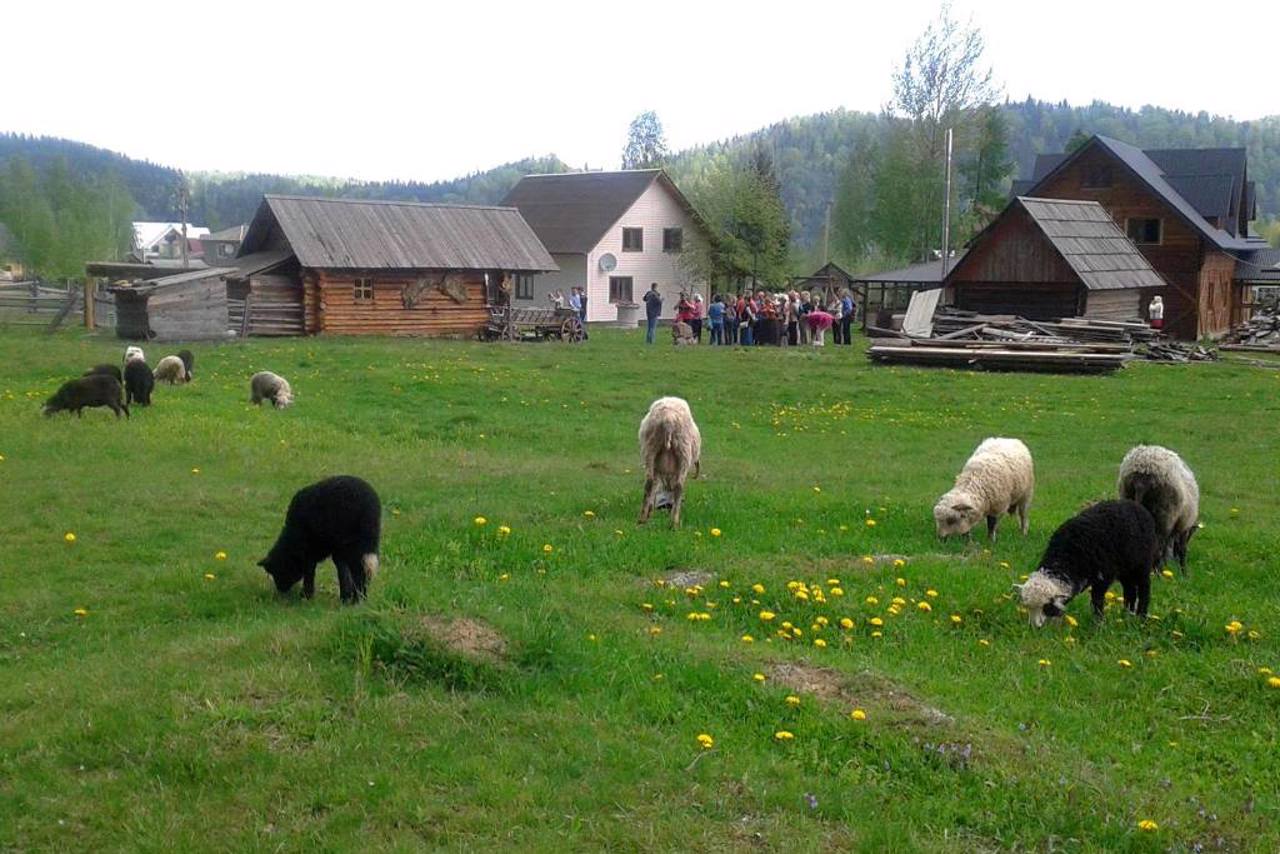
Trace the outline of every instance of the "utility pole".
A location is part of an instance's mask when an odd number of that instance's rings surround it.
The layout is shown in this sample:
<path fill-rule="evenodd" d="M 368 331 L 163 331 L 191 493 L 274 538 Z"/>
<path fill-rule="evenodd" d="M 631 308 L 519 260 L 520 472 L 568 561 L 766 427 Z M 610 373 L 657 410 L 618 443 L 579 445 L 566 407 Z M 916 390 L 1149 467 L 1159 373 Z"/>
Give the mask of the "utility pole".
<path fill-rule="evenodd" d="M 945 187 L 944 203 L 943 208 L 944 212 L 942 234 L 941 270 L 940 285 L 944 283 L 948 270 L 949 241 L 950 237 L 950 219 L 952 168 L 953 130 L 949 127 L 946 132 Z"/>
<path fill-rule="evenodd" d="M 181 219 L 181 250 L 182 266 L 184 270 L 189 268 L 188 249 L 187 222 L 188 216 L 188 193 L 184 176 L 182 185 L 179 191 L 179 208 Z"/>
<path fill-rule="evenodd" d="M 831 211 L 832 205 L 829 201 L 825 210 L 823 253 L 823 264 L 824 266 L 830 262 L 829 248 L 829 244 L 831 224 Z"/>

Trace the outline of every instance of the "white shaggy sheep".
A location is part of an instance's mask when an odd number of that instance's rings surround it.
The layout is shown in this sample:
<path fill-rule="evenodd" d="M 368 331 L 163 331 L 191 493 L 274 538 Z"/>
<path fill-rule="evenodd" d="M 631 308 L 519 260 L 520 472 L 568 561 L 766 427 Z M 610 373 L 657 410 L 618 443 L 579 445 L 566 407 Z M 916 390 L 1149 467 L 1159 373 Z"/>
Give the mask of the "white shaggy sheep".
<path fill-rule="evenodd" d="M 251 379 L 251 402 L 256 405 L 260 404 L 263 400 L 271 400 L 275 408 L 285 408 L 293 402 L 293 394 L 289 383 L 282 377 L 269 371 L 262 371 L 253 375 Z"/>
<path fill-rule="evenodd" d="M 678 397 L 663 397 L 653 403 L 641 423 L 638 436 L 645 473 L 645 493 L 638 523 L 645 523 L 659 502 L 659 490 L 668 495 L 672 508 L 672 525 L 679 528 L 685 483 L 690 473 L 697 477 L 700 471 L 701 437 L 687 402 Z"/>
<path fill-rule="evenodd" d="M 968 460 L 956 479 L 954 487 L 939 498 L 933 510 L 938 536 L 968 535 L 981 519 L 986 518 L 989 540 L 995 541 L 999 520 L 1003 514 L 1018 513 L 1022 534 L 1028 531 L 1028 512 L 1034 489 L 1034 474 L 1032 457 L 1026 445 L 1018 439 L 992 437 L 983 441 Z"/>
<path fill-rule="evenodd" d="M 126 348 L 123 359 L 124 365 L 134 361 L 141 361 L 145 362 L 145 355 L 141 347 L 131 345 Z"/>
<path fill-rule="evenodd" d="M 160 359 L 153 372 L 156 382 L 166 382 L 171 385 L 178 383 L 186 383 L 189 379 L 184 362 L 179 356 L 169 355 Z"/>
<path fill-rule="evenodd" d="M 1161 446 L 1139 445 L 1128 451 L 1121 464 L 1116 488 L 1120 497 L 1137 501 L 1147 508 L 1156 521 L 1157 530 L 1165 543 L 1165 556 L 1176 558 L 1182 570 L 1186 570 L 1188 542 L 1199 524 L 1199 488 L 1194 474 L 1177 453 Z"/>

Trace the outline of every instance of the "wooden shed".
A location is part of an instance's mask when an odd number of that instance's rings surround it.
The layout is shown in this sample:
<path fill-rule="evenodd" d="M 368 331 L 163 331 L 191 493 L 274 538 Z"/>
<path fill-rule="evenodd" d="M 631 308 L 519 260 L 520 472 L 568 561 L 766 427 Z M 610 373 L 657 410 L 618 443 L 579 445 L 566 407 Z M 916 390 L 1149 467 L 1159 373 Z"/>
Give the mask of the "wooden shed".
<path fill-rule="evenodd" d="M 968 250 L 949 273 L 945 283 L 956 307 L 988 314 L 1012 314 L 1035 320 L 1077 316 L 1113 320 L 1133 320 L 1141 318 L 1144 299 L 1166 287 L 1166 283 L 1098 202 L 1017 197 L 998 218 L 971 242 Z"/>
<path fill-rule="evenodd" d="M 223 338 L 228 332 L 228 312 L 226 288 L 222 277 L 230 271 L 220 268 L 205 268 L 188 271 L 127 286 L 116 286 L 109 288 L 115 299 L 117 336 L 129 340 L 194 340 Z"/>
<path fill-rule="evenodd" d="M 489 320 L 488 305 L 497 298 L 499 284 L 511 277 L 558 270 L 556 264 L 520 214 L 515 208 L 331 199 L 266 195 L 242 242 L 237 265 L 254 256 L 273 263 L 229 281 L 233 299 L 245 299 L 248 334 L 320 334 L 473 335 L 483 330 Z"/>

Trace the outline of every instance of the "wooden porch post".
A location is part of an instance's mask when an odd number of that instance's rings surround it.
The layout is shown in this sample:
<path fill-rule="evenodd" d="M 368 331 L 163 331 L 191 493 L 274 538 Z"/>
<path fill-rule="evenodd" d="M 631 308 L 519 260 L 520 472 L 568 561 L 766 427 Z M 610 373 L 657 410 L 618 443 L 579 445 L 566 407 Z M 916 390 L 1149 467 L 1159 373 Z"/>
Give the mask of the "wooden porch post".
<path fill-rule="evenodd" d="M 95 329 L 95 304 L 94 299 L 95 285 L 93 277 L 85 277 L 84 282 L 84 310 L 83 315 L 85 328 L 91 330 Z"/>

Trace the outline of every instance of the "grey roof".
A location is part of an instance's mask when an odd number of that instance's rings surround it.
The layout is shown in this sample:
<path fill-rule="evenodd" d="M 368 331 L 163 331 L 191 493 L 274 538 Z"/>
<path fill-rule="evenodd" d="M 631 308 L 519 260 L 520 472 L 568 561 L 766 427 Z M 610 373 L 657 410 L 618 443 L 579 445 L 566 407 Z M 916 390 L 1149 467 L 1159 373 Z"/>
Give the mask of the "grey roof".
<path fill-rule="evenodd" d="M 687 211 L 696 217 L 692 207 L 661 169 L 529 175 L 521 179 L 503 200 L 503 204 L 516 207 L 551 253 L 584 254 L 591 251 L 653 182 L 662 181 Z"/>
<path fill-rule="evenodd" d="M 248 229 L 248 225 L 242 224 L 226 228 L 207 234 L 200 239 L 203 241 L 242 241 Z"/>
<path fill-rule="evenodd" d="M 238 253 L 243 257 L 264 248 L 275 224 L 302 267 L 331 269 L 411 269 L 531 272 L 552 271 L 559 269 L 526 222 L 514 208 L 265 195 Z"/>
<path fill-rule="evenodd" d="M 1050 242 L 1089 290 L 1114 290 L 1136 288 L 1162 288 L 1167 284 L 1137 248 L 1118 227 L 1104 208 L 1096 201 L 1059 200 L 1019 197 L 1016 202 L 1023 207 Z"/>
<path fill-rule="evenodd" d="M 1118 159 L 1170 206 L 1194 229 L 1219 248 L 1230 251 L 1249 248 L 1248 238 L 1237 235 L 1241 225 L 1235 213 L 1248 186 L 1245 180 L 1246 156 L 1244 149 L 1165 149 L 1146 152 L 1132 145 L 1096 134 L 1088 143 L 1070 154 L 1046 154 L 1037 156 L 1033 176 L 1034 185 L 1023 192 L 1034 196 L 1036 188 L 1061 167 L 1095 145 L 1100 146 Z M 1221 227 L 1208 223 L 1206 216 L 1218 217 Z"/>
<path fill-rule="evenodd" d="M 1280 285 L 1280 247 L 1267 247 L 1256 249 L 1243 254 L 1236 270 L 1235 277 L 1237 281 L 1259 282 Z"/>
<path fill-rule="evenodd" d="M 235 279 L 240 279 L 269 270 L 293 258 L 293 252 L 288 249 L 273 249 L 260 251 L 240 256 L 231 260 L 229 266 L 233 269 L 225 270 L 227 277 Z"/>
<path fill-rule="evenodd" d="M 943 280 L 941 259 L 938 259 L 901 268 L 870 275 L 852 276 L 853 280 L 857 282 L 915 284 L 938 284 Z M 967 250 L 957 251 L 948 261 L 947 274 L 951 272 L 964 256 Z"/>

